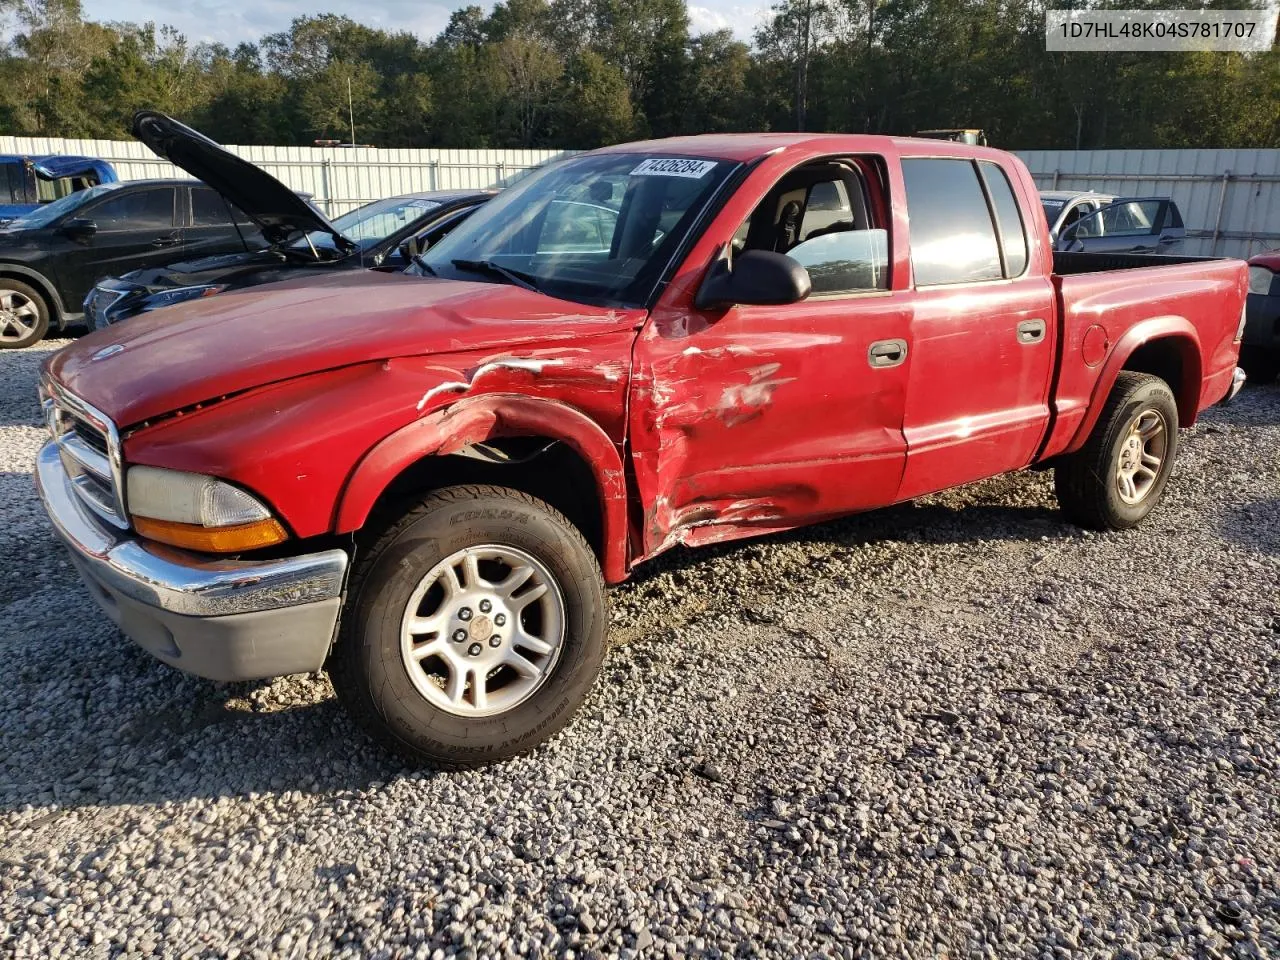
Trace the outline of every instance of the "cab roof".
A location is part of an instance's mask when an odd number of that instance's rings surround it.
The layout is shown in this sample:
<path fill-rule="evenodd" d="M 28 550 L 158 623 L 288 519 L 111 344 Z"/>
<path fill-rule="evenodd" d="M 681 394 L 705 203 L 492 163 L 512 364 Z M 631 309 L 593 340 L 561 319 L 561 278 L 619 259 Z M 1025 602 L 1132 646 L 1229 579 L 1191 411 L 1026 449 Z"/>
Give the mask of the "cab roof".
<path fill-rule="evenodd" d="M 668 153 L 678 156 L 747 162 L 778 152 L 876 153 L 891 147 L 895 152 L 927 154 L 932 156 L 979 157 L 1004 156 L 1002 151 L 958 142 L 926 138 L 860 134 L 780 133 L 711 134 L 677 137 L 620 144 L 593 151 L 599 153 Z"/>

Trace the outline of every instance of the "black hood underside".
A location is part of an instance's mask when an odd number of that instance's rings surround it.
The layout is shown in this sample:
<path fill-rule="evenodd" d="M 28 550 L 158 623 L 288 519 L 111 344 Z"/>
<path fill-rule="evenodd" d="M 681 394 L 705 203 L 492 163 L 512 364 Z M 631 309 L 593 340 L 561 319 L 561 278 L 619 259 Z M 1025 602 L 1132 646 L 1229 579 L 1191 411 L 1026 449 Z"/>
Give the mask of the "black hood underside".
<path fill-rule="evenodd" d="M 296 193 L 258 166 L 231 153 L 209 138 L 164 114 L 153 111 L 140 111 L 133 117 L 132 134 L 155 153 L 204 182 L 237 207 L 258 226 L 269 243 L 277 245 L 313 231 L 323 231 L 333 236 L 339 249 L 347 249 L 355 245 Z"/>

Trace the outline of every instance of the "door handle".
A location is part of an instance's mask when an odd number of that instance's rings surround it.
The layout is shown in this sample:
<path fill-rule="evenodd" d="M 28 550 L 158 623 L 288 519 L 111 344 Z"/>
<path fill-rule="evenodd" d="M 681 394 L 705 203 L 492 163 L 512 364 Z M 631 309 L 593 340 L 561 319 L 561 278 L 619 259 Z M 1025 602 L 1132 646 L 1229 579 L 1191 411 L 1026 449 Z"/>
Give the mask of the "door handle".
<path fill-rule="evenodd" d="M 160 237 L 152 241 L 151 244 L 154 247 L 161 248 L 173 246 L 178 244 L 182 241 L 180 237 L 169 236 L 165 237 Z"/>
<path fill-rule="evenodd" d="M 900 339 L 875 341 L 871 344 L 868 351 L 868 362 L 872 368 L 883 368 L 892 367 L 902 364 L 906 359 L 908 347 L 906 341 Z"/>
<path fill-rule="evenodd" d="M 1017 338 L 1019 342 L 1025 344 L 1038 343 L 1044 339 L 1046 332 L 1046 323 L 1041 318 L 1020 322 L 1017 327 Z"/>

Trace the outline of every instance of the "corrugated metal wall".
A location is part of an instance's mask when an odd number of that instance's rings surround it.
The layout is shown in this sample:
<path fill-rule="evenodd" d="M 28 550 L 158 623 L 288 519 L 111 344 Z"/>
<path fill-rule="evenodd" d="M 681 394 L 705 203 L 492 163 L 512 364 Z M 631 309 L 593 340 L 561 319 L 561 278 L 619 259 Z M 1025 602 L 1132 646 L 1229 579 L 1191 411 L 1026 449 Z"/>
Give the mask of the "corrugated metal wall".
<path fill-rule="evenodd" d="M 1191 237 L 1186 252 L 1244 257 L 1280 245 L 1280 150 L 1111 150 L 1107 151 L 1019 151 L 1042 188 L 1091 190 L 1124 195 L 1172 195 L 1182 210 Z M 312 193 L 318 205 L 333 217 L 372 199 L 421 190 L 502 186 L 531 168 L 573 152 L 545 150 L 456 150 L 231 146 L 227 149 L 260 165 L 294 189 Z M 0 153 L 96 155 L 112 162 L 124 180 L 183 175 L 137 142 L 0 136 Z"/>
<path fill-rule="evenodd" d="M 332 217 L 371 200 L 399 194 L 436 189 L 464 189 L 502 186 L 535 166 L 568 154 L 560 150 L 460 150 L 227 146 L 230 151 L 257 164 L 294 189 L 311 193 L 316 203 Z M 99 140 L 0 136 L 0 153 L 88 155 L 109 160 L 124 180 L 186 176 L 140 143 Z"/>
<path fill-rule="evenodd" d="M 1179 206 L 1192 239 L 1187 242 L 1186 253 L 1247 257 L 1267 249 L 1280 247 L 1280 150 L 1202 150 L 1018 151 L 1042 189 L 1091 190 L 1112 194 L 1172 196 Z"/>

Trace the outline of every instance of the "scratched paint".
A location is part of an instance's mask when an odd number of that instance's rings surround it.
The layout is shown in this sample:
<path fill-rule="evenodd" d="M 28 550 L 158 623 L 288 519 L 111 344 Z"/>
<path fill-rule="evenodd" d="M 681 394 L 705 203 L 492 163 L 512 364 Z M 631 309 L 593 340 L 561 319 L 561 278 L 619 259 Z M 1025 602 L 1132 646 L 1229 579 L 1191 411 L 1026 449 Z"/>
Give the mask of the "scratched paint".
<path fill-rule="evenodd" d="M 426 391 L 416 405 L 417 411 L 422 411 L 435 397 L 445 394 L 453 394 L 466 393 L 477 387 L 479 381 L 487 375 L 503 371 L 516 370 L 528 371 L 537 375 L 549 367 L 564 364 L 564 359 L 543 359 L 531 357 L 508 357 L 487 361 L 476 368 L 467 381 L 446 381 Z"/>

